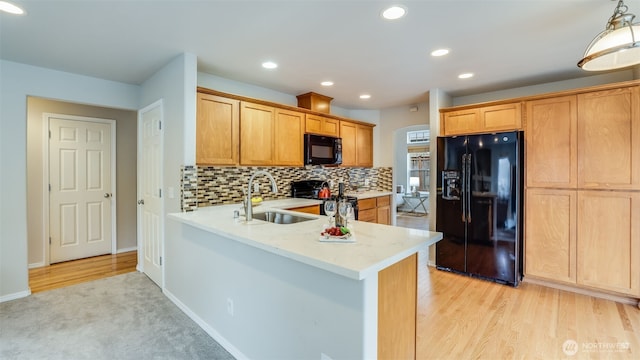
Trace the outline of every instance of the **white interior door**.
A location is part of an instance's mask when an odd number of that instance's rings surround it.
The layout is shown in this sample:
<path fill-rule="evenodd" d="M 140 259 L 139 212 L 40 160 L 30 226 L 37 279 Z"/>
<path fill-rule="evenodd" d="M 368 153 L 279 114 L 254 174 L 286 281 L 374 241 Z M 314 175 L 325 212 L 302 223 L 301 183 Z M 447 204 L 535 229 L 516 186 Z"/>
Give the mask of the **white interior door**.
<path fill-rule="evenodd" d="M 49 121 L 49 183 L 50 187 L 49 206 L 50 263 L 59 262 L 111 253 L 113 244 L 112 213 L 113 204 L 112 175 L 114 171 L 112 161 L 112 129 L 115 125 L 114 121 L 99 122 L 85 121 L 69 116 L 50 116 Z"/>
<path fill-rule="evenodd" d="M 162 190 L 163 186 L 163 138 L 162 123 L 163 117 L 162 102 L 159 101 L 139 111 L 138 144 L 138 202 L 139 206 L 138 219 L 139 264 L 142 263 L 142 271 L 159 286 L 163 288 L 163 273 L 162 268 L 164 225 Z"/>

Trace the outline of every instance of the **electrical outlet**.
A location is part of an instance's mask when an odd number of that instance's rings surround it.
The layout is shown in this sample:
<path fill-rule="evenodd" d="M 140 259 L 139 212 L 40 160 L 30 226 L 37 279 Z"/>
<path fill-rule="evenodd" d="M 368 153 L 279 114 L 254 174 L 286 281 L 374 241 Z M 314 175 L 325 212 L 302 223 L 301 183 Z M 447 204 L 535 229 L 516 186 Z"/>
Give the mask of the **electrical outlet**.
<path fill-rule="evenodd" d="M 370 179 L 365 179 L 364 182 L 365 187 L 368 187 L 370 184 Z"/>
<path fill-rule="evenodd" d="M 321 353 L 320 358 L 320 360 L 332 360 L 331 357 L 330 357 L 327 355 L 323 353 Z"/>
<path fill-rule="evenodd" d="M 229 315 L 234 316 L 234 303 L 232 299 L 231 298 L 227 298 L 227 311 Z"/>
<path fill-rule="evenodd" d="M 256 181 L 253 185 L 253 192 L 255 193 L 259 193 L 260 189 L 260 184 L 257 182 Z"/>

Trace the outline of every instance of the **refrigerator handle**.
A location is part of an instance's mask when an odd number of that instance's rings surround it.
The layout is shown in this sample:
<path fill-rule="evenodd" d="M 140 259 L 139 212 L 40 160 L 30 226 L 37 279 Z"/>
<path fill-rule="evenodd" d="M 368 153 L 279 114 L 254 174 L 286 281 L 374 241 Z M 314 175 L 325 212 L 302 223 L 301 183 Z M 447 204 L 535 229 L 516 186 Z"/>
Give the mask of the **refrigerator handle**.
<path fill-rule="evenodd" d="M 461 195 L 460 194 L 462 210 L 461 212 L 462 222 L 466 223 L 467 220 L 466 215 L 466 187 L 465 189 L 467 179 L 466 172 L 467 155 L 463 153 L 462 158 L 462 174 L 461 179 L 462 181 L 460 185 Z"/>
<path fill-rule="evenodd" d="M 470 223 L 472 222 L 471 203 L 471 171 L 472 155 L 468 153 L 467 158 L 467 164 L 466 162 L 467 170 L 467 178 L 465 179 L 466 185 L 466 196 L 465 198 L 467 202 L 467 222 Z"/>

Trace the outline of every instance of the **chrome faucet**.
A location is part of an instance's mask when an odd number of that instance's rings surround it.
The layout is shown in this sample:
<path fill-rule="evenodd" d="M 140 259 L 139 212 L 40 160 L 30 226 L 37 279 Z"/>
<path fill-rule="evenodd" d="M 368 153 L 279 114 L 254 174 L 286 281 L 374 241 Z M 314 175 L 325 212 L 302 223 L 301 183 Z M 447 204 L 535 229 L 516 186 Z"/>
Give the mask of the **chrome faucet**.
<path fill-rule="evenodd" d="M 260 170 L 253 173 L 249 180 L 248 185 L 248 189 L 247 193 L 245 213 L 246 217 L 246 221 L 252 221 L 253 213 L 251 197 L 252 199 L 252 193 L 253 181 L 256 175 L 261 175 L 259 174 L 265 175 L 270 179 L 272 187 L 272 192 L 277 195 L 277 185 L 275 180 L 272 175 L 268 171 Z"/>

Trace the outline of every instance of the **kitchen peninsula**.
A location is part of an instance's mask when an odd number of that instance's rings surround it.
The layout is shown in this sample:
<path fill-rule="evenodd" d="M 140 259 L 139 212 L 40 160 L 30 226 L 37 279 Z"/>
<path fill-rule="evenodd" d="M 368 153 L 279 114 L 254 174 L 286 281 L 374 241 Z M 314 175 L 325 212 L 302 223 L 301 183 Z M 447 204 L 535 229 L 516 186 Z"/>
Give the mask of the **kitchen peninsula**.
<path fill-rule="evenodd" d="M 324 359 L 415 358 L 415 327 L 417 284 L 417 252 L 441 240 L 440 233 L 356 221 L 350 225 L 354 233 L 355 243 L 334 243 L 320 242 L 320 233 L 327 220 L 325 216 L 298 213 L 285 210 L 278 211 L 312 218 L 307 221 L 290 224 L 276 224 L 258 220 L 247 223 L 244 218 L 234 219 L 233 214 L 240 205 L 223 205 L 203 208 L 194 212 L 170 214 L 165 241 L 165 294 L 237 358 Z M 315 200 L 297 199 L 265 201 L 254 213 L 275 209 L 291 209 L 320 203 Z"/>

